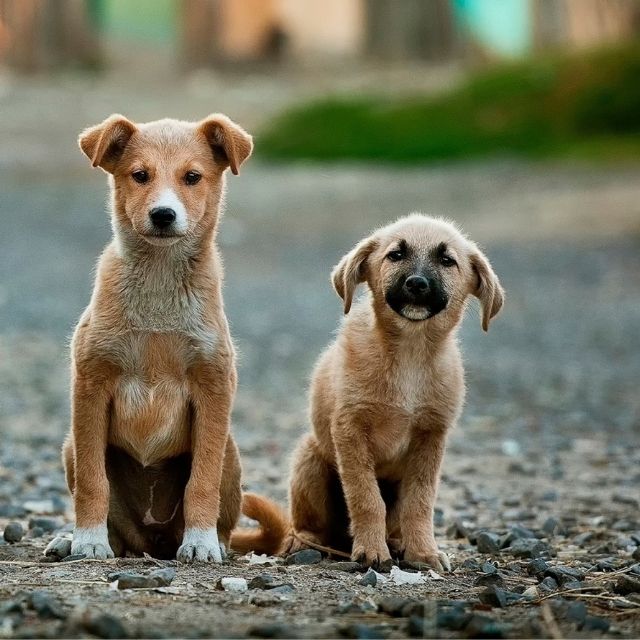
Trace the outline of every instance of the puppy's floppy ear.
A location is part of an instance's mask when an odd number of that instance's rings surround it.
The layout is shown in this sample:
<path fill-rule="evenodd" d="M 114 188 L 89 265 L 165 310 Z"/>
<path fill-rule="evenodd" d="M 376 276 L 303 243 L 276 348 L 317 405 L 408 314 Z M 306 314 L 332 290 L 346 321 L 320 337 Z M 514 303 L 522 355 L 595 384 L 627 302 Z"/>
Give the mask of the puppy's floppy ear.
<path fill-rule="evenodd" d="M 212 114 L 200 123 L 200 129 L 211 147 L 215 159 L 229 166 L 234 175 L 238 175 L 240 166 L 251 155 L 253 148 L 252 136 L 226 116 L 222 114 Z"/>
<path fill-rule="evenodd" d="M 377 239 L 373 236 L 363 240 L 358 244 L 347 254 L 343 257 L 333 270 L 331 276 L 333 285 L 337 293 L 344 300 L 344 313 L 347 314 L 350 310 L 355 290 L 358 284 L 364 282 L 366 278 L 366 260 L 377 245 Z"/>
<path fill-rule="evenodd" d="M 481 306 L 481 324 L 484 331 L 487 331 L 491 320 L 500 310 L 504 303 L 505 294 L 503 289 L 497 276 L 493 270 L 488 260 L 480 250 L 476 248 L 470 257 L 470 260 L 473 271 L 472 293 L 480 300 Z"/>
<path fill-rule="evenodd" d="M 80 135 L 78 140 L 80 148 L 91 161 L 93 167 L 100 167 L 109 173 L 113 173 L 116 165 L 132 135 L 137 129 L 133 123 L 123 116 L 118 114 L 113 114 L 100 124 L 84 130 Z"/>

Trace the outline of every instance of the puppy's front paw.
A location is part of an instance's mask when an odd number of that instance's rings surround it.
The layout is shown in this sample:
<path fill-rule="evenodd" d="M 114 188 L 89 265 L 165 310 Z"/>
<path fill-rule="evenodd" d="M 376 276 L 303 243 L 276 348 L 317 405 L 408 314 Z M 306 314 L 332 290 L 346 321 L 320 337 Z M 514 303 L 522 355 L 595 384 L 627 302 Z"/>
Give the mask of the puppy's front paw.
<path fill-rule="evenodd" d="M 446 572 L 451 572 L 451 565 L 448 556 L 443 552 L 436 550 L 432 551 L 419 551 L 405 550 L 404 559 L 409 562 L 429 564 L 435 571 Z"/>
<path fill-rule="evenodd" d="M 107 525 L 99 525 L 94 527 L 75 527 L 71 547 L 71 555 L 83 555 L 88 559 L 96 559 L 103 560 L 114 557 L 114 553 L 110 546 L 108 539 Z"/>
<path fill-rule="evenodd" d="M 390 570 L 392 563 L 392 559 L 387 545 L 385 541 L 367 543 L 354 539 L 352 550 L 352 560 L 368 567 L 372 567 L 378 570 Z"/>
<path fill-rule="evenodd" d="M 176 557 L 178 561 L 186 563 L 199 562 L 208 562 L 221 563 L 226 556 L 226 552 L 224 546 L 219 543 L 218 536 L 216 528 L 208 529 L 200 529 L 193 528 L 185 530 L 183 541 L 177 552 Z"/>

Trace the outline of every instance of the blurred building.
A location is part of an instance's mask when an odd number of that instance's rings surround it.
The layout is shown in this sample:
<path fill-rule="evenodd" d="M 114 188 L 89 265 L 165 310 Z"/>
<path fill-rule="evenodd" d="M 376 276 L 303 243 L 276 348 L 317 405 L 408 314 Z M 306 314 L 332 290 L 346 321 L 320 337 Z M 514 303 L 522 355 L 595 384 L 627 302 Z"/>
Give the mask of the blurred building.
<path fill-rule="evenodd" d="M 68 65 L 95 66 L 106 58 L 117 65 L 118 55 L 144 48 L 162 50 L 190 67 L 265 61 L 318 61 L 330 59 L 435 60 L 470 57 L 489 60 L 524 56 L 551 48 L 581 48 L 634 38 L 639 30 L 640 2 L 633 0 L 136 0 L 0 0 L 0 61 L 16 69 L 32 71 Z"/>

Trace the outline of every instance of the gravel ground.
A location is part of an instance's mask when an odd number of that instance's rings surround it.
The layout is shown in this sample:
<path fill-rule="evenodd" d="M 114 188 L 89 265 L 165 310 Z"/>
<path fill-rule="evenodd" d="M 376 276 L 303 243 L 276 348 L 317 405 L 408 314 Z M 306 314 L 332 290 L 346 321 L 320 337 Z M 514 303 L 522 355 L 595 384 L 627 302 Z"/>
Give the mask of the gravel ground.
<path fill-rule="evenodd" d="M 280 558 L 262 566 L 237 557 L 222 566 L 188 567 L 147 559 L 122 559 L 106 562 L 44 562 L 43 549 L 54 536 L 67 536 L 72 518 L 59 459 L 59 447 L 68 423 L 67 338 L 90 293 L 92 265 L 109 235 L 104 179 L 87 167 L 69 145 L 54 165 L 34 159 L 51 157 L 57 138 L 74 139 L 69 113 L 61 126 L 40 151 L 35 147 L 12 166 L 10 145 L 1 148 L 0 330 L 0 530 L 9 541 L 0 539 L 0 637 L 407 637 L 637 637 L 640 633 L 640 398 L 637 391 L 640 378 L 640 168 L 524 164 L 508 161 L 407 170 L 357 167 L 267 167 L 254 162 L 240 178 L 232 179 L 220 238 L 227 271 L 225 291 L 227 310 L 240 353 L 240 387 L 234 414 L 234 432 L 241 448 L 246 486 L 284 502 L 286 495 L 286 469 L 296 438 L 306 429 L 305 398 L 308 372 L 339 321 L 341 305 L 327 282 L 331 266 L 369 229 L 416 208 L 454 218 L 485 247 L 508 293 L 507 307 L 484 336 L 473 308 L 461 331 L 469 394 L 464 416 L 450 438 L 436 518 L 437 539 L 451 557 L 454 571 L 441 579 L 422 570 L 417 584 L 396 584 L 407 575 L 376 577 L 326 559 L 308 565 L 286 564 Z M 244 578 L 252 589 L 228 591 L 219 582 L 226 577 Z M 23 129 L 0 124 L 0 139 L 20 141 Z M 160 566 L 171 569 L 163 579 L 147 575 Z M 122 590 L 129 579 L 150 586 Z M 113 575 L 123 571 L 144 574 L 144 579 Z"/>

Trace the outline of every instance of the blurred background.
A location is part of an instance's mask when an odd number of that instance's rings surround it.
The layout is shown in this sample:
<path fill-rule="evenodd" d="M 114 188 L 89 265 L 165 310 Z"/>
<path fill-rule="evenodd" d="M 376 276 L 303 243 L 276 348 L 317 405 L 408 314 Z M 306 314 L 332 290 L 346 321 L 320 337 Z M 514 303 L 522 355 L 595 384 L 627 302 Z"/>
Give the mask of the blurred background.
<path fill-rule="evenodd" d="M 117 0 L 0 0 L 0 456 L 5 513 L 49 494 L 58 506 L 65 496 L 57 450 L 68 424 L 68 336 L 89 298 L 95 261 L 110 235 L 105 174 L 91 168 L 76 146 L 78 132 L 117 111 L 139 122 L 168 116 L 192 120 L 222 110 L 254 134 L 256 152 L 238 178 L 231 176 L 220 241 L 226 265 L 225 301 L 240 355 L 240 385 L 234 419 L 249 486 L 285 498 L 285 468 L 296 438 L 307 427 L 305 395 L 310 368 L 340 321 L 341 305 L 327 279 L 338 258 L 374 227 L 414 210 L 453 218 L 486 249 L 508 292 L 507 306 L 487 335 L 482 334 L 473 304 L 461 332 L 469 391 L 463 422 L 452 436 L 442 493 L 446 512 L 464 512 L 455 497 L 483 486 L 497 509 L 502 497 L 540 491 L 557 498 L 632 490 L 638 480 L 640 407 L 640 3 L 631 0 Z"/>

